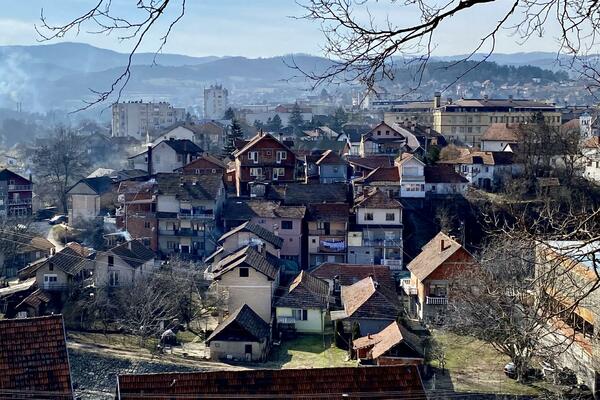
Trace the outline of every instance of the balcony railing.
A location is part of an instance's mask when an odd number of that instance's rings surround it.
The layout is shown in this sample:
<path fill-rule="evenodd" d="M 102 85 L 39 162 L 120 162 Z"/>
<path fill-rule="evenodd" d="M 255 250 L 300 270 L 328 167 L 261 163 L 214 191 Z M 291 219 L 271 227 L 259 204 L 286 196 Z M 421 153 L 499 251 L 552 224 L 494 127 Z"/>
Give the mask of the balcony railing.
<path fill-rule="evenodd" d="M 7 202 L 8 205 L 27 205 L 32 204 L 32 199 L 30 198 L 20 198 L 16 199 L 12 198 L 14 199 L 8 199 Z"/>
<path fill-rule="evenodd" d="M 407 295 L 417 295 L 417 288 L 416 286 L 412 284 L 412 282 L 410 278 L 400 279 L 400 284 L 404 291 Z"/>
<path fill-rule="evenodd" d="M 203 231 L 199 231 L 186 228 L 182 228 L 184 229 L 170 230 L 159 229 L 159 235 L 172 236 L 176 236 L 193 237 L 200 236 L 204 233 Z"/>
<path fill-rule="evenodd" d="M 206 210 L 202 212 L 188 213 L 181 212 L 177 215 L 179 219 L 214 219 L 214 214 L 212 210 Z"/>
<path fill-rule="evenodd" d="M 367 238 L 363 239 L 363 245 L 366 246 L 381 246 L 398 247 L 402 247 L 402 245 L 400 239 L 392 240 L 394 239 L 370 239 Z"/>
<path fill-rule="evenodd" d="M 446 297 L 434 297 L 426 296 L 426 304 L 429 305 L 447 305 L 448 303 L 448 298 Z"/>
<path fill-rule="evenodd" d="M 8 191 L 31 191 L 32 189 L 32 185 L 8 185 Z"/>
<path fill-rule="evenodd" d="M 60 283 L 56 283 L 44 282 L 43 285 L 43 289 L 49 291 L 66 291 L 69 289 L 69 285 Z"/>
<path fill-rule="evenodd" d="M 381 260 L 381 265 L 385 265 L 391 267 L 401 267 L 402 265 L 402 259 L 387 259 L 387 258 Z"/>

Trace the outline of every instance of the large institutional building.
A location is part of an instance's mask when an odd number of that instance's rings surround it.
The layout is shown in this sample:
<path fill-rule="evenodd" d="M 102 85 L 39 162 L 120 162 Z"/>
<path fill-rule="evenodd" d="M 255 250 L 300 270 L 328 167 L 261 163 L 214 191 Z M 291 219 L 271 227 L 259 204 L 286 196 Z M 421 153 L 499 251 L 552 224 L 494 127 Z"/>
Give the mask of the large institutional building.
<path fill-rule="evenodd" d="M 204 118 L 214 120 L 218 120 L 223 119 L 226 110 L 228 106 L 228 90 L 221 85 L 211 85 L 210 87 L 204 89 Z"/>
<path fill-rule="evenodd" d="M 141 140 L 145 140 L 148 134 L 162 129 L 172 125 L 177 122 L 184 121 L 186 113 L 184 108 L 176 108 L 167 102 L 157 102 L 159 103 L 137 101 L 116 103 L 112 106 L 112 137 L 131 136 Z"/>

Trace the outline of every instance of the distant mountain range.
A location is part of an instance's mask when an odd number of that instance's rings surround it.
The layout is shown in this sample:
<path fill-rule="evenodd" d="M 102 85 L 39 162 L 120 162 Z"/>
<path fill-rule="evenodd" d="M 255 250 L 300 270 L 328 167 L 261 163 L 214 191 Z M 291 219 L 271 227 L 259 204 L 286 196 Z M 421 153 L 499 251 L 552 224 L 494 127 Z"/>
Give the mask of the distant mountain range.
<path fill-rule="evenodd" d="M 298 70 L 289 67 L 293 64 L 297 65 L 304 71 L 322 71 L 331 65 L 331 60 L 304 54 L 252 59 L 241 57 L 196 57 L 174 54 L 161 54 L 142 53 L 134 55 L 131 78 L 123 97 L 135 99 L 139 98 L 171 101 L 179 105 L 199 104 L 204 87 L 216 82 L 224 84 L 249 102 L 258 100 L 261 95 L 270 100 L 277 101 L 295 95 L 309 86 Z M 73 109 L 81 105 L 82 99 L 91 97 L 90 89 L 101 90 L 108 88 L 115 78 L 121 74 L 129 55 L 78 43 L 58 43 L 47 45 L 25 46 L 0 46 L 0 107 L 12 108 L 19 101 L 25 109 L 41 111 L 53 108 Z M 552 70 L 555 54 L 538 53 L 496 54 L 491 61 L 504 65 L 519 66 L 529 64 Z M 460 59 L 461 56 L 435 58 L 440 62 Z"/>

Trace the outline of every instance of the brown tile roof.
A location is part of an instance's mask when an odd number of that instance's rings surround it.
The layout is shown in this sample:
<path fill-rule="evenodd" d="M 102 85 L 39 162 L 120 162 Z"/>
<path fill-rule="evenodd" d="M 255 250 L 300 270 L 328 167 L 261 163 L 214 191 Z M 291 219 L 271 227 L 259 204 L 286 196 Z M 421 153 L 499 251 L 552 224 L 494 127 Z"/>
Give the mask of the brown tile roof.
<path fill-rule="evenodd" d="M 138 240 L 131 240 L 131 241 L 123 243 L 109 250 L 112 253 L 116 255 L 133 268 L 136 268 L 145 263 L 155 258 L 155 255 L 153 251 L 145 246 Z"/>
<path fill-rule="evenodd" d="M 158 184 L 158 194 L 165 195 L 174 195 L 177 199 L 186 200 L 207 200 L 212 201 L 218 198 L 220 193 L 220 189 L 223 185 L 222 177 L 218 175 L 183 176 L 175 173 L 161 173 L 156 175 L 156 180 Z"/>
<path fill-rule="evenodd" d="M 266 257 L 259 253 L 250 246 L 247 246 L 231 254 L 221 260 L 213 266 L 212 271 L 215 279 L 239 266 L 245 266 L 250 267 L 263 274 L 273 281 L 276 278 L 279 271 L 278 267 L 274 266 Z"/>
<path fill-rule="evenodd" d="M 346 316 L 350 318 L 379 319 L 390 319 L 395 320 L 400 309 L 398 302 L 398 297 L 395 292 L 389 291 L 386 287 L 379 284 L 374 277 L 369 276 L 354 284 L 349 286 L 342 286 L 341 291 L 342 302 Z"/>
<path fill-rule="evenodd" d="M 462 156 L 454 160 L 440 161 L 440 163 L 447 164 L 468 164 L 491 165 L 508 165 L 513 164 L 513 160 L 514 154 L 511 152 L 503 152 L 476 151 Z"/>
<path fill-rule="evenodd" d="M 349 186 L 344 183 L 290 183 L 285 185 L 279 185 L 271 187 L 271 192 L 269 197 L 281 201 L 287 205 L 303 205 L 307 206 L 311 204 L 320 203 L 343 203 L 348 201 Z"/>
<path fill-rule="evenodd" d="M 350 212 L 350 206 L 344 203 L 321 203 L 319 204 L 313 204 L 308 207 L 308 213 L 307 220 L 314 221 L 348 221 L 349 216 Z"/>
<path fill-rule="evenodd" d="M 25 246 L 19 249 L 19 252 L 37 251 L 42 250 L 49 251 L 55 248 L 55 245 L 45 238 L 37 236 L 32 238 L 31 238 Z"/>
<path fill-rule="evenodd" d="M 238 336 L 242 339 L 247 339 L 247 335 L 249 335 L 258 341 L 261 341 L 269 336 L 270 326 L 246 304 L 244 304 L 229 316 L 220 324 L 216 328 L 210 336 L 206 340 L 207 345 L 213 340 L 236 340 L 235 337 Z M 240 335 L 240 330 L 244 331 L 245 334 Z M 228 330 L 229 334 L 221 335 L 227 332 Z M 227 329 L 231 327 L 233 329 Z"/>
<path fill-rule="evenodd" d="M 271 244 L 280 250 L 283 244 L 283 239 L 273 233 L 262 227 L 257 224 L 248 221 L 232 229 L 223 235 L 219 239 L 219 243 L 236 233 L 243 231 L 245 231 L 253 233 L 260 238 Z"/>
<path fill-rule="evenodd" d="M 234 198 L 230 198 L 225 203 L 223 211 L 223 215 L 224 219 L 243 220 L 249 220 L 256 217 L 263 218 L 274 218 L 303 219 L 306 212 L 306 206 L 286 206 L 277 201 L 261 200 L 247 200 Z"/>
<path fill-rule="evenodd" d="M 395 346 L 403 342 L 404 342 L 415 351 L 422 356 L 424 356 L 421 340 L 414 334 L 410 333 L 407 329 L 403 327 L 394 321 L 380 332 L 366 336 L 358 338 L 353 341 L 353 349 L 359 349 L 373 346 L 370 352 L 370 357 L 375 359 L 385 354 Z"/>
<path fill-rule="evenodd" d="M 379 400 L 397 398 L 409 398 L 413 400 L 426 400 L 426 396 L 417 367 L 410 365 L 401 366 L 377 366 L 361 368 L 348 367 L 338 368 L 285 369 L 271 370 L 261 369 L 253 370 L 151 374 L 145 375 L 118 375 L 117 389 L 121 399 L 139 399 L 141 394 L 147 399 L 170 399 L 175 395 L 183 396 L 188 395 L 197 397 L 204 395 L 231 397 L 235 396 L 240 397 L 263 398 L 312 399 L 327 399 L 349 397 L 356 399 L 366 398 Z"/>
<path fill-rule="evenodd" d="M 355 264 L 333 263 L 325 262 L 309 272 L 314 276 L 331 281 L 336 277 L 338 277 L 340 285 L 344 286 L 348 286 L 372 275 L 378 283 L 389 291 L 395 291 L 396 283 L 394 278 L 388 266 L 380 265 L 365 265 Z"/>
<path fill-rule="evenodd" d="M 443 232 L 440 232 L 423 247 L 421 253 L 416 257 L 407 265 L 407 269 L 410 270 L 421 282 L 425 279 L 443 263 L 458 251 L 462 246 Z"/>
<path fill-rule="evenodd" d="M 403 152 L 400 156 L 396 158 L 395 163 L 395 165 L 400 166 L 406 162 L 413 159 L 420 163 L 420 164 L 424 165 L 423 161 L 420 160 L 412 154 L 411 153 Z"/>
<path fill-rule="evenodd" d="M 448 165 L 434 165 L 430 166 L 425 166 L 424 170 L 425 180 L 426 183 L 468 183 L 467 179 L 455 171 L 453 167 Z"/>
<path fill-rule="evenodd" d="M 329 286 L 327 282 L 310 274 L 303 270 L 294 280 L 291 284 L 287 292 L 276 302 L 276 306 L 281 307 L 304 308 L 304 309 L 311 308 L 327 309 L 329 304 L 333 304 L 333 299 L 330 299 L 329 292 Z"/>
<path fill-rule="evenodd" d="M 33 308 L 38 309 L 41 304 L 48 304 L 52 300 L 50 294 L 42 289 L 37 289 L 29 295 L 18 304 L 16 308 L 19 309 L 23 306 L 28 306 Z"/>
<path fill-rule="evenodd" d="M 271 138 L 283 146 L 284 148 L 293 153 L 293 151 L 283 142 L 279 140 L 272 135 L 268 133 L 258 133 L 242 147 L 235 151 L 233 154 L 236 157 L 241 154 L 250 149 L 263 140 L 267 138 Z"/>
<path fill-rule="evenodd" d="M 600 149 L 600 136 L 593 136 L 588 139 L 583 143 L 583 147 L 585 148 L 592 149 Z"/>
<path fill-rule="evenodd" d="M 403 208 L 402 204 L 398 201 L 389 197 L 389 196 L 377 188 L 375 190 L 365 191 L 362 196 L 358 197 L 355 201 L 355 207 L 360 208 L 360 207 L 365 208 L 393 209 Z"/>
<path fill-rule="evenodd" d="M 518 131 L 520 128 L 518 124 L 496 123 L 491 123 L 485 131 L 480 140 L 496 141 L 500 141 L 517 142 L 519 139 L 518 135 Z"/>
<path fill-rule="evenodd" d="M 362 178 L 357 178 L 356 181 L 358 183 L 386 182 L 393 182 L 400 183 L 400 174 L 399 169 L 396 165 L 391 167 L 379 167 L 369 173 L 366 177 Z"/>
<path fill-rule="evenodd" d="M 347 161 L 351 164 L 359 166 L 363 168 L 372 170 L 379 167 L 389 167 L 394 165 L 394 160 L 393 156 L 379 155 L 372 155 L 364 157 L 356 156 L 349 156 Z"/>
<path fill-rule="evenodd" d="M 65 339 L 65 332 L 61 315 L 54 315 L 45 317 L 7 320 L 0 320 L 0 392 L 5 394 L 11 391 L 15 391 L 15 397 L 31 397 L 27 392 L 34 392 L 32 398 L 67 399 L 73 398 L 67 349 Z M 12 398 L 10 394 L 6 397 Z"/>
<path fill-rule="evenodd" d="M 178 169 L 178 170 L 182 170 L 183 168 L 187 168 L 192 167 L 197 163 L 203 160 L 213 164 L 214 165 L 219 168 L 226 169 L 227 165 L 222 160 L 211 154 L 207 153 L 204 153 L 197 158 L 184 166 Z"/>
<path fill-rule="evenodd" d="M 52 264 L 56 268 L 60 269 L 68 275 L 74 276 L 86 267 L 93 267 L 93 261 L 87 258 L 88 255 L 86 250 L 80 246 L 68 245 L 59 252 L 47 259 L 46 263 Z M 40 264 L 38 268 L 45 264 Z"/>

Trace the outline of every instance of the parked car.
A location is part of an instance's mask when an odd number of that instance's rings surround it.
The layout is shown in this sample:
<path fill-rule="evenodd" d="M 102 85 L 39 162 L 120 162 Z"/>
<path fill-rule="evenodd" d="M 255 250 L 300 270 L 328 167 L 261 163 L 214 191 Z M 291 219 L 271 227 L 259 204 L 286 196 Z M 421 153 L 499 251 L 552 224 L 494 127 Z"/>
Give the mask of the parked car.
<path fill-rule="evenodd" d="M 516 379 L 517 375 L 516 371 L 516 367 L 514 363 L 512 361 L 504 366 L 504 372 L 506 375 L 508 377 L 512 379 Z"/>
<path fill-rule="evenodd" d="M 56 225 L 69 222 L 68 221 L 68 217 L 65 215 L 57 215 L 48 220 L 49 225 Z"/>
<path fill-rule="evenodd" d="M 35 216 L 35 221 L 41 221 L 52 218 L 53 217 L 57 214 L 57 207 L 47 207 L 49 208 L 45 208 L 37 210 Z"/>

